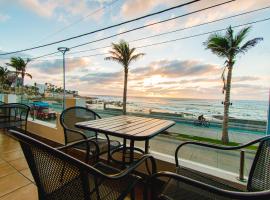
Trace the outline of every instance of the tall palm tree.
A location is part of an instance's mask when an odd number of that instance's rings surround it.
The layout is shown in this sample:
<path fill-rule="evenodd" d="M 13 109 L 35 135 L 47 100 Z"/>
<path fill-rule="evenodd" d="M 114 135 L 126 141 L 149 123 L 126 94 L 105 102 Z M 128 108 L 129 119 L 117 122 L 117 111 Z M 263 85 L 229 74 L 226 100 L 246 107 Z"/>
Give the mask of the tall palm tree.
<path fill-rule="evenodd" d="M 223 89 L 223 94 L 225 91 L 224 109 L 223 125 L 222 138 L 222 142 L 226 145 L 229 141 L 228 131 L 229 111 L 229 106 L 231 105 L 230 100 L 230 95 L 232 75 L 232 71 L 236 61 L 236 59 L 239 54 L 243 54 L 253 47 L 257 45 L 259 41 L 263 40 L 263 38 L 256 38 L 249 40 L 244 43 L 244 41 L 252 27 L 246 27 L 242 29 L 236 34 L 230 25 L 226 31 L 224 35 L 218 33 L 212 34 L 204 44 L 207 49 L 211 50 L 212 53 L 217 55 L 218 57 L 225 58 L 225 66 L 222 74 L 223 84 L 224 82 Z M 227 71 L 227 78 L 226 76 Z"/>
<path fill-rule="evenodd" d="M 10 73 L 8 69 L 4 67 L 1 67 L 0 65 L 0 82 L 2 85 L 6 83 L 8 78 L 8 74 Z"/>
<path fill-rule="evenodd" d="M 6 63 L 6 65 L 13 67 L 15 70 L 16 76 L 21 75 L 22 81 L 22 86 L 24 86 L 24 80 L 25 76 L 27 76 L 32 79 L 32 78 L 31 74 L 27 73 L 26 70 L 27 65 L 30 61 L 29 57 L 28 59 L 27 57 L 26 61 L 20 57 L 11 57 L 10 62 L 11 63 Z M 16 81 L 17 83 L 17 80 Z"/>
<path fill-rule="evenodd" d="M 0 65 L 0 86 L 1 84 L 0 89 L 3 90 L 5 86 L 9 83 L 8 78 L 9 73 L 10 73 L 8 69 L 4 67 L 1 67 Z"/>
<path fill-rule="evenodd" d="M 126 41 L 122 40 L 119 43 L 119 44 L 112 43 L 112 50 L 108 51 L 111 55 L 107 57 L 105 57 L 105 60 L 110 60 L 115 61 L 121 64 L 124 68 L 124 81 L 123 100 L 123 114 L 126 114 L 126 108 L 127 92 L 128 72 L 130 63 L 137 60 L 144 55 L 146 54 L 142 53 L 139 53 L 135 54 L 135 48 L 130 48 L 129 44 Z"/>

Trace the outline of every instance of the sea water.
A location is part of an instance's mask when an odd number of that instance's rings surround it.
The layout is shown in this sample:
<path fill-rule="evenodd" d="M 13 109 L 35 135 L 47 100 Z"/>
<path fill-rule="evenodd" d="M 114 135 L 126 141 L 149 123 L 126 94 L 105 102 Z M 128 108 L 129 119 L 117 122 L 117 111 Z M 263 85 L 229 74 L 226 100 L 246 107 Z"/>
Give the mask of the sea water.
<path fill-rule="evenodd" d="M 128 97 L 127 104 L 127 110 L 131 112 L 149 112 L 149 110 L 156 112 L 180 113 L 184 113 L 188 116 L 189 115 L 194 117 L 198 116 L 202 114 L 207 118 L 212 119 L 215 115 L 222 116 L 224 107 L 221 100 L 203 99 L 162 98 L 156 97 Z M 253 120 L 266 121 L 267 117 L 268 101 L 244 100 L 231 100 L 232 104 L 230 107 L 230 117 L 240 119 Z M 112 96 L 93 96 L 102 101 L 109 102 L 122 102 L 122 97 Z"/>

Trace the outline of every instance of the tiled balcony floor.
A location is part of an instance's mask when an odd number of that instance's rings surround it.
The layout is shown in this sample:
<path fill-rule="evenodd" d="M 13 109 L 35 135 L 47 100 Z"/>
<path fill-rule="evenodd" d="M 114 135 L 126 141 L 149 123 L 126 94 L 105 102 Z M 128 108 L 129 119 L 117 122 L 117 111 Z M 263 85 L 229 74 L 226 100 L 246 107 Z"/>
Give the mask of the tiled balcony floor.
<path fill-rule="evenodd" d="M 38 200 L 37 188 L 36 187 L 27 163 L 24 157 L 21 149 L 19 143 L 10 137 L 4 134 L 0 130 L 0 200 Z"/>

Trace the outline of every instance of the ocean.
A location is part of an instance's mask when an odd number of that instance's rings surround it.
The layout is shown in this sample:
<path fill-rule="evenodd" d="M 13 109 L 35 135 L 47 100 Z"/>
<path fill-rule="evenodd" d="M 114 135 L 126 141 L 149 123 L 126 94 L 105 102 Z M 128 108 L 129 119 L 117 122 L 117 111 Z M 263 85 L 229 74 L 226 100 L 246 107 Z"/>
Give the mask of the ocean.
<path fill-rule="evenodd" d="M 150 110 L 155 112 L 159 112 L 178 113 L 176 114 L 184 113 L 188 116 L 194 117 L 198 116 L 202 114 L 208 119 L 213 119 L 213 116 L 218 115 L 223 116 L 223 107 L 222 100 L 196 99 L 169 98 L 147 97 L 128 97 L 127 104 L 127 111 L 132 112 L 144 112 L 148 113 Z M 232 105 L 230 108 L 230 117 L 241 119 L 267 121 L 268 101 L 244 100 L 232 100 Z M 112 96 L 92 96 L 102 101 L 109 102 L 121 102 L 123 97 Z M 108 104 L 107 107 L 111 107 Z"/>

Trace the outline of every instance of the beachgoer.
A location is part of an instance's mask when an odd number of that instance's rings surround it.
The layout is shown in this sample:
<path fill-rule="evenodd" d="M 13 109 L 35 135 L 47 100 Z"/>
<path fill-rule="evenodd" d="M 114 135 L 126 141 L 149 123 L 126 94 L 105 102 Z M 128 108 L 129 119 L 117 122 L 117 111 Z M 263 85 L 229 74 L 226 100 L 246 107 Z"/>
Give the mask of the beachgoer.
<path fill-rule="evenodd" d="M 202 123 L 202 122 L 206 120 L 203 115 L 204 114 L 200 115 L 198 118 L 198 121 Z"/>

